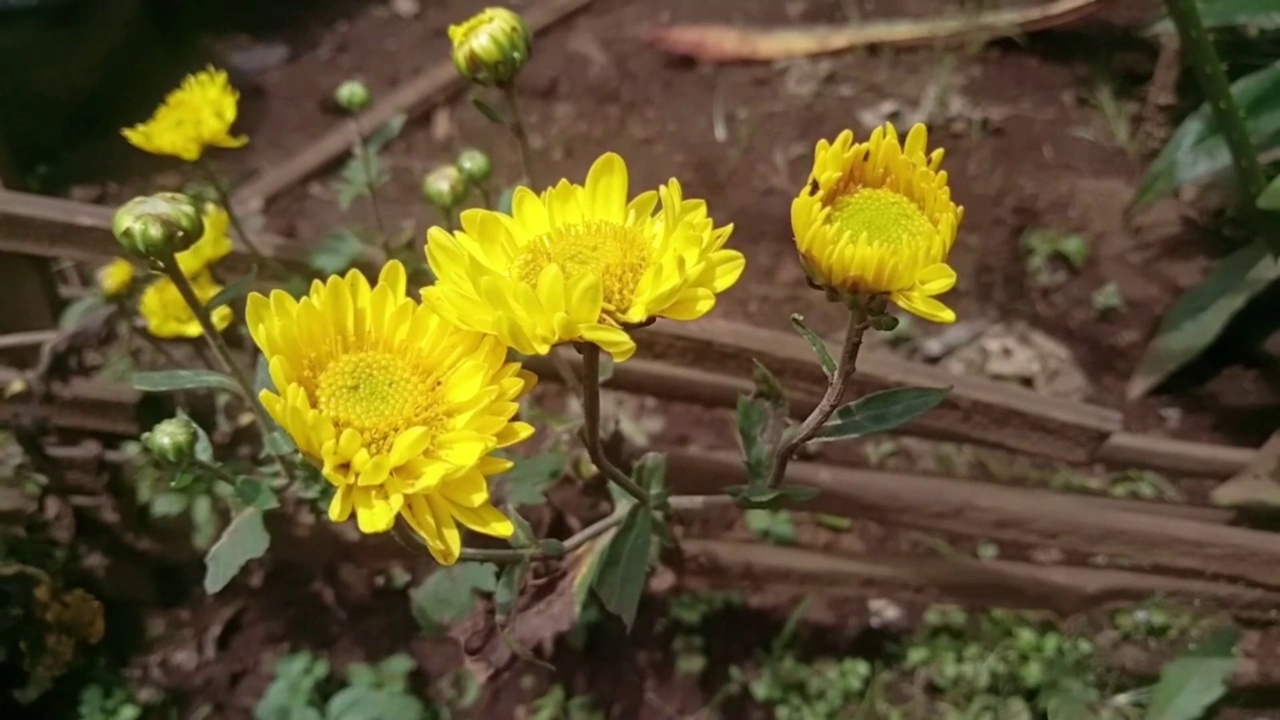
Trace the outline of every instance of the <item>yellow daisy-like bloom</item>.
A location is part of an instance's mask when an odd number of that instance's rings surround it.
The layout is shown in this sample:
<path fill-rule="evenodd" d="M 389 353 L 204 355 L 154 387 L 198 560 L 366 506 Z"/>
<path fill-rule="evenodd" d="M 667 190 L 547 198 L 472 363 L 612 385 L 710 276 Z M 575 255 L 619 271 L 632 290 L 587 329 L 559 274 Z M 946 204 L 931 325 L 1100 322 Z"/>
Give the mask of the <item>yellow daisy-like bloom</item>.
<path fill-rule="evenodd" d="M 453 564 L 461 549 L 459 524 L 495 537 L 510 537 L 514 524 L 492 505 L 486 477 L 509 470 L 513 463 L 489 454 L 531 436 L 532 426 L 514 421 L 519 399 L 537 380 L 517 363 L 506 363 L 507 348 L 495 338 L 454 326 L 425 306 L 406 296 L 406 270 L 394 260 L 385 266 L 374 288 L 358 270 L 313 283 L 309 294 L 298 301 L 279 289 L 268 298 L 254 292 L 247 300 L 247 321 L 252 337 L 267 359 L 275 390 L 261 392 L 263 406 L 337 490 L 329 507 L 329 519 L 342 523 L 354 513 L 362 533 L 390 531 L 398 515 L 404 518 L 440 563 Z"/>
<path fill-rule="evenodd" d="M 742 253 L 724 248 L 733 225 L 715 228 L 703 200 L 684 199 L 678 180 L 628 200 L 628 172 L 622 157 L 609 152 L 593 163 L 584 186 L 564 180 L 540 196 L 521 187 L 513 195 L 512 215 L 474 208 L 461 214 L 462 231 L 452 234 L 438 227 L 428 230 L 427 257 L 438 282 L 423 291 L 424 301 L 453 322 L 497 337 L 521 353 L 540 356 L 559 343 L 582 341 L 594 343 L 622 362 L 635 352 L 635 344 L 626 329 L 661 317 L 685 321 L 699 318 L 715 307 L 716 295 L 736 283 L 745 266 Z"/>
<path fill-rule="evenodd" d="M 176 254 L 176 258 L 182 273 L 188 277 L 195 277 L 215 262 L 231 253 L 233 246 L 228 230 L 229 226 L 229 213 L 217 204 L 207 202 L 202 213 L 204 231 L 200 238 L 190 247 Z"/>
<path fill-rule="evenodd" d="M 231 86 L 226 72 L 210 66 L 204 70 L 185 77 L 179 88 L 171 92 L 148 120 L 131 128 L 122 129 L 122 134 L 130 144 L 139 149 L 152 154 L 177 157 L 188 162 L 197 162 L 207 148 L 238 148 L 248 143 L 248 137 L 230 135 L 230 129 L 237 116 L 238 92 Z"/>
<path fill-rule="evenodd" d="M 117 257 L 97 269 L 95 275 L 98 288 L 103 297 L 110 299 L 120 298 L 127 294 L 132 285 L 136 273 L 134 265 L 126 259 Z"/>
<path fill-rule="evenodd" d="M 154 336 L 165 339 L 196 338 L 202 336 L 202 327 L 184 300 L 178 288 L 169 277 L 161 277 L 143 290 L 138 305 L 138 311 L 144 321 L 147 330 Z M 223 289 L 207 271 L 189 279 L 195 293 L 203 303 L 207 303 Z M 224 305 L 214 310 L 210 316 L 214 325 L 220 332 L 229 325 L 233 317 L 232 309 Z"/>
<path fill-rule="evenodd" d="M 813 168 L 806 186 L 791 205 L 792 226 L 802 263 L 814 284 L 841 294 L 887 294 L 894 303 L 917 316 L 939 323 L 955 322 L 955 313 L 934 297 L 955 287 L 956 273 L 946 262 L 964 212 L 951 200 L 947 172 L 939 170 L 944 154 L 940 148 L 926 155 L 927 133 L 925 126 L 916 123 L 902 145 L 892 125 L 886 124 L 874 130 L 867 141 L 855 144 L 853 133 L 847 129 L 831 143 L 823 139 L 817 143 Z"/>

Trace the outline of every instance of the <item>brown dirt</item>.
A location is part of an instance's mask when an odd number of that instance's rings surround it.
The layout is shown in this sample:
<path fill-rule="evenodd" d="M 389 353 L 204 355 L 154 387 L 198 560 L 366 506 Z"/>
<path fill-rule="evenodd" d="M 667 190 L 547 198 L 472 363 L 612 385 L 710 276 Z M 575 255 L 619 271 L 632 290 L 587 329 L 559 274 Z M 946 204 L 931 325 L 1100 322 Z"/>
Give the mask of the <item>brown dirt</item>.
<path fill-rule="evenodd" d="M 627 157 L 634 187 L 652 186 L 675 175 L 690 196 L 707 198 L 714 217 L 737 224 L 733 242 L 748 255 L 748 272 L 716 311 L 722 317 L 785 330 L 791 312 L 801 312 L 820 333 L 838 332 L 839 312 L 805 287 L 788 228 L 788 205 L 806 174 L 814 142 L 849 127 L 864 133 L 887 101 L 909 113 L 931 89 L 945 88 L 952 110 L 931 124 L 931 142 L 945 146 L 953 193 L 967 210 L 954 260 L 962 281 L 951 299 L 962 318 L 1021 319 L 1067 343 L 1092 384 L 1089 400 L 1124 409 L 1132 429 L 1256 444 L 1275 426 L 1277 394 L 1260 369 L 1239 365 L 1177 395 L 1123 405 L 1123 388 L 1157 320 L 1179 292 L 1197 283 L 1207 265 L 1206 249 L 1185 226 L 1193 211 L 1173 201 L 1130 223 L 1124 213 L 1146 160 L 1121 146 L 1092 97 L 1102 64 L 1120 88 L 1146 79 L 1154 62 L 1154 47 L 1134 39 L 1131 31 L 1151 17 L 1157 2 L 1108 3 L 1106 12 L 1064 31 L 967 50 L 858 51 L 784 66 L 703 67 L 659 55 L 642 42 L 638 31 L 649 22 L 706 21 L 765 24 L 842 21 L 851 2 L 738 0 L 600 0 L 541 39 L 519 88 L 541 160 L 540 177 L 581 179 L 592 159 L 608 149 Z M 277 561 L 257 589 L 244 588 L 167 612 L 154 622 L 203 633 L 218 609 L 244 604 L 219 628 L 215 652 L 203 658 L 198 672 L 168 676 L 164 683 L 216 705 L 216 718 L 244 718 L 269 676 L 270 660 L 285 647 L 326 648 L 339 663 L 408 648 L 431 675 L 457 662 L 448 643 L 408 640 L 415 632 L 402 593 L 375 589 L 374 578 L 394 561 L 424 571 L 422 558 L 385 541 L 318 555 L 307 567 Z M 251 151 L 220 156 L 224 168 L 237 179 L 295 153 L 339 119 L 327 100 L 338 80 L 358 75 L 380 95 L 446 55 L 446 25 L 484 5 L 478 0 L 439 0 L 410 21 L 392 16 L 380 2 L 356 7 L 336 21 L 291 38 L 305 51 L 246 91 L 245 128 L 253 138 Z M 586 656 L 563 650 L 554 659 L 560 680 L 614 706 L 610 717 L 684 717 L 696 711 L 710 693 L 672 677 L 664 644 L 653 629 L 656 608 L 649 604 L 631 638 L 610 629 L 591 639 Z M 416 189 L 422 173 L 468 144 L 492 149 L 500 182 L 511 182 L 518 170 L 510 142 L 462 98 L 409 125 L 385 158 L 394 180 L 380 196 L 387 216 L 411 219 L 419 236 L 435 219 Z M 319 177 L 281 196 L 268 210 L 272 230 L 310 245 L 338 224 L 372 224 L 360 202 L 347 216 L 338 212 L 326 179 Z M 1082 234 L 1094 250 L 1087 266 L 1048 292 L 1029 285 L 1017 247 L 1022 233 L 1035 227 Z M 683 407 L 665 414 L 660 443 L 720 447 L 733 441 L 725 414 Z M 726 657 L 748 657 L 778 625 L 748 613 L 724 633 Z M 475 717 L 509 717 L 532 695 L 516 674 L 489 693 Z M 928 15 L 957 4 L 942 0 L 862 1 L 867 16 Z M 867 522 L 845 544 L 888 549 L 921 548 L 918 538 L 886 532 Z M 1130 309 L 1111 319 L 1094 318 L 1089 296 L 1108 280 L 1120 285 Z M 714 137 L 719 115 L 729 129 L 722 143 Z M 855 636 L 865 620 L 860 616 L 846 630 Z M 548 673 L 531 668 L 539 687 Z"/>

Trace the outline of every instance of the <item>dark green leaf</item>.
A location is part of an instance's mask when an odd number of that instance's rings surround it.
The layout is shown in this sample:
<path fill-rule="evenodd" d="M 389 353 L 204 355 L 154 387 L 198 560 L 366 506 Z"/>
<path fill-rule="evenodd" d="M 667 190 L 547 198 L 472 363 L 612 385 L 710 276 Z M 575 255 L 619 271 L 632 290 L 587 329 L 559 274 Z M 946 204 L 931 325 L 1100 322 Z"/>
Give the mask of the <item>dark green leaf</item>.
<path fill-rule="evenodd" d="M 206 311 L 211 312 L 218 308 L 231 304 L 248 294 L 256 280 L 256 267 L 251 273 L 239 278 L 226 286 L 206 303 Z"/>
<path fill-rule="evenodd" d="M 506 125 L 506 120 L 498 110 L 490 105 L 478 96 L 471 97 L 472 103 L 483 116 L 495 124 Z"/>
<path fill-rule="evenodd" d="M 1133 208 L 1137 209 L 1168 195 L 1181 185 L 1207 181 L 1230 170 L 1231 156 L 1207 105 L 1201 105 L 1180 124 L 1169 141 L 1148 168 L 1133 201 Z M 1265 152 L 1280 145 L 1280 61 L 1243 77 L 1232 84 L 1232 94 L 1244 114 L 1249 132 L 1259 152 Z"/>
<path fill-rule="evenodd" d="M 815 333 L 804 324 L 802 315 L 792 314 L 790 320 L 793 327 L 809 344 L 816 354 L 824 372 L 829 379 L 833 379 L 837 369 L 837 363 L 831 355 L 824 341 Z"/>
<path fill-rule="evenodd" d="M 66 306 L 59 317 L 58 328 L 64 331 L 74 328 L 95 311 L 104 306 L 105 302 L 100 295 L 93 293 L 77 299 Z"/>
<path fill-rule="evenodd" d="M 365 251 L 365 244 L 354 232 L 344 227 L 331 232 L 318 244 L 313 248 L 308 260 L 309 265 L 321 275 L 341 274 L 354 266 L 362 257 Z"/>
<path fill-rule="evenodd" d="M 499 575 L 494 596 L 495 611 L 499 619 L 504 619 L 510 616 L 515 610 L 524 577 L 529 567 L 529 561 L 525 560 L 520 562 L 507 565 Z"/>
<path fill-rule="evenodd" d="M 950 388 L 911 388 L 892 388 L 874 393 L 839 408 L 829 421 L 821 428 L 813 440 L 830 441 L 857 438 L 872 434 L 893 430 L 917 418 L 935 407 L 944 400 Z"/>
<path fill-rule="evenodd" d="M 764 429 L 769 420 L 769 407 L 765 401 L 741 395 L 737 400 L 736 424 L 749 482 L 754 485 L 765 481 L 768 468 L 769 448 L 762 437 Z"/>
<path fill-rule="evenodd" d="M 1257 207 L 1263 210 L 1274 211 L 1280 211 L 1280 176 L 1275 177 L 1257 199 Z"/>
<path fill-rule="evenodd" d="M 1201 19 L 1206 28 L 1239 27 L 1248 30 L 1270 30 L 1280 28 L 1280 0 L 1211 0 L 1199 2 Z M 1176 28 L 1167 15 L 1151 26 L 1149 32 L 1153 34 L 1163 34 L 1175 32 Z"/>
<path fill-rule="evenodd" d="M 1221 260 L 1202 284 L 1184 293 L 1167 313 L 1156 336 L 1146 349 L 1143 357 L 1128 384 L 1127 393 L 1130 398 L 1142 396 L 1157 386 L 1180 368 L 1198 356 L 1215 341 L 1231 320 L 1251 299 L 1280 277 L 1280 265 L 1260 243 L 1251 243 Z"/>
<path fill-rule="evenodd" d="M 263 511 L 279 507 L 280 503 L 274 492 L 267 483 L 259 479 L 247 476 L 238 478 L 235 487 L 235 494 L 237 499 L 246 506 L 253 507 Z"/>
<path fill-rule="evenodd" d="M 248 562 L 262 556 L 269 549 L 270 537 L 263 521 L 262 510 L 250 507 L 241 511 L 231 522 L 206 555 L 206 572 L 204 580 L 204 588 L 207 594 L 214 594 L 225 588 Z"/>
<path fill-rule="evenodd" d="M 464 617 L 472 609 L 475 593 L 493 593 L 497 586 L 497 568 L 492 563 L 462 562 L 452 566 L 442 568 L 433 573 L 409 593 L 411 609 L 415 618 L 424 630 L 437 632 L 448 624 Z"/>
<path fill-rule="evenodd" d="M 1145 720 L 1200 720 L 1206 711 L 1227 692 L 1226 681 L 1237 665 L 1234 650 L 1239 637 L 1239 630 L 1226 627 L 1186 654 L 1168 663 L 1163 670 L 1159 680 L 1152 690 Z"/>
<path fill-rule="evenodd" d="M 591 587 L 608 610 L 621 618 L 628 629 L 632 626 L 644 588 L 649 566 L 653 529 L 653 516 L 647 507 L 637 504 L 632 506 L 623 522 L 602 555 Z"/>
<path fill-rule="evenodd" d="M 515 464 L 513 468 L 499 477 L 506 481 L 508 485 L 507 501 L 518 506 L 540 505 L 546 502 L 545 491 L 558 482 L 563 477 L 567 463 L 567 457 L 564 453 L 552 450 L 529 458 L 518 457 L 512 458 Z"/>
<path fill-rule="evenodd" d="M 367 137 L 365 144 L 371 154 L 378 154 L 387 144 L 400 135 L 407 120 L 407 114 L 401 113 L 391 118 Z"/>
<path fill-rule="evenodd" d="M 242 395 L 241 389 L 234 379 L 227 374 L 210 370 L 192 369 L 190 370 L 173 370 L 140 372 L 133 375 L 132 384 L 135 389 L 146 392 L 165 392 L 206 388 L 222 390 Z"/>

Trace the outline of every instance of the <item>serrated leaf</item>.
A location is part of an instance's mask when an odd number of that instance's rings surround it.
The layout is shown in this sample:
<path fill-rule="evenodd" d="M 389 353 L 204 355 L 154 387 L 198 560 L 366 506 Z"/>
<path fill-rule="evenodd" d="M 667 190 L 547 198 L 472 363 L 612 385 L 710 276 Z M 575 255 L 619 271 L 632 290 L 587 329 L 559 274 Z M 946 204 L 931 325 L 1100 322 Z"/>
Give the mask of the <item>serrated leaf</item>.
<path fill-rule="evenodd" d="M 365 141 L 365 145 L 371 154 L 376 154 L 382 151 L 389 143 L 400 135 L 407 121 L 407 114 L 401 113 L 392 117 L 368 136 Z"/>
<path fill-rule="evenodd" d="M 831 355 L 824 341 L 820 337 L 804 324 L 801 314 L 791 314 L 790 321 L 793 327 L 808 343 L 815 353 L 824 372 L 829 379 L 834 379 L 837 368 L 837 363 Z"/>
<path fill-rule="evenodd" d="M 1227 690 L 1226 681 L 1236 667 L 1237 661 L 1234 651 L 1240 632 L 1233 627 L 1221 630 L 1186 654 L 1172 661 L 1165 666 L 1157 683 L 1152 689 L 1145 720 L 1198 720 L 1203 717 L 1205 711 L 1225 695 Z"/>
<path fill-rule="evenodd" d="M 308 264 L 321 275 L 340 274 L 354 266 L 363 256 L 365 249 L 363 241 L 350 229 L 340 228 L 326 235 L 323 240 L 312 249 L 308 259 Z"/>
<path fill-rule="evenodd" d="M 260 479 L 246 476 L 238 478 L 234 489 L 237 500 L 247 506 L 256 508 L 263 511 L 279 507 L 280 503 L 276 495 L 269 485 Z"/>
<path fill-rule="evenodd" d="M 508 487 L 507 500 L 515 506 L 532 506 L 546 503 L 545 491 L 558 482 L 564 475 L 568 459 L 564 453 L 552 450 L 528 458 L 516 457 L 512 459 L 515 464 L 512 469 L 497 477 L 506 481 Z"/>
<path fill-rule="evenodd" d="M 497 586 L 497 568 L 490 563 L 462 562 L 452 566 L 442 568 L 431 574 L 409 593 L 411 609 L 415 618 L 424 630 L 436 632 L 448 624 L 464 617 L 472 608 L 476 593 L 493 593 Z"/>
<path fill-rule="evenodd" d="M 1181 186 L 1192 183 L 1205 182 L 1228 172 L 1231 165 L 1231 155 L 1207 105 L 1202 104 L 1181 123 L 1168 142 L 1148 167 L 1132 202 L 1133 208 L 1138 209 L 1168 195 Z M 1247 128 L 1258 152 L 1266 152 L 1280 145 L 1280 61 L 1237 79 L 1231 86 L 1231 92 L 1245 118 Z"/>
<path fill-rule="evenodd" d="M 222 390 L 242 395 L 242 390 L 231 376 L 217 371 L 201 369 L 192 369 L 188 370 L 176 370 L 150 371 L 135 373 L 130 380 L 135 389 L 145 392 L 166 392 L 196 389 L 211 389 Z"/>
<path fill-rule="evenodd" d="M 653 533 L 653 515 L 647 507 L 637 504 L 632 506 L 623 522 L 601 556 L 598 569 L 592 583 L 592 588 L 607 609 L 621 619 L 629 630 L 634 622 L 639 603 L 644 591 L 648 571 Z"/>
<path fill-rule="evenodd" d="M 487 119 L 496 124 L 505 125 L 507 121 L 498 110 L 479 97 L 473 96 L 471 99 L 473 106 Z"/>
<path fill-rule="evenodd" d="M 813 441 L 831 441 L 857 438 L 898 428 L 914 420 L 935 407 L 945 399 L 951 388 L 908 388 L 890 389 L 873 393 L 837 409 L 830 420 L 820 428 Z"/>
<path fill-rule="evenodd" d="M 769 418 L 769 407 L 764 401 L 741 395 L 737 400 L 736 419 L 737 431 L 749 481 L 751 484 L 763 483 L 766 478 L 769 450 L 764 441 L 762 435 Z"/>
<path fill-rule="evenodd" d="M 221 307 L 232 304 L 248 294 L 256 280 L 257 268 L 255 267 L 252 272 L 235 280 L 220 291 L 206 303 L 206 311 L 211 312 Z"/>
<path fill-rule="evenodd" d="M 1276 176 L 1269 184 L 1259 196 L 1256 203 L 1259 209 L 1271 211 L 1280 211 L 1280 176 Z"/>
<path fill-rule="evenodd" d="M 207 594 L 214 594 L 225 588 L 248 562 L 265 554 L 270 545 L 270 536 L 266 529 L 261 510 L 249 506 L 237 514 L 205 556 L 206 570 L 203 586 Z"/>
<path fill-rule="evenodd" d="M 1130 399 L 1144 395 L 1199 355 L 1215 341 L 1233 318 L 1252 299 L 1280 277 L 1280 264 L 1261 244 L 1255 242 L 1235 251 L 1219 262 L 1202 284 L 1182 294 L 1167 313 L 1156 336 L 1146 349 L 1143 357 L 1128 384 L 1127 393 Z"/>

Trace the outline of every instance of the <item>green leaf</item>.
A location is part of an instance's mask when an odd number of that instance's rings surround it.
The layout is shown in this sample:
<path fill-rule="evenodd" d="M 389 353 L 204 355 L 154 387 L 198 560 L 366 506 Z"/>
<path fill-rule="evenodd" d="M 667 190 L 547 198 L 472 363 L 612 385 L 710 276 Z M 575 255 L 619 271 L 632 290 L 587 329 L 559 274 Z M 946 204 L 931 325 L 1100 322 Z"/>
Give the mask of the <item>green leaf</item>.
<path fill-rule="evenodd" d="M 407 114 L 401 113 L 394 116 L 368 136 L 365 141 L 365 145 L 371 154 L 378 154 L 393 140 L 400 135 L 407 121 Z"/>
<path fill-rule="evenodd" d="M 1219 262 L 1202 284 L 1185 292 L 1168 312 L 1128 384 L 1127 393 L 1130 399 L 1145 395 L 1186 364 L 1198 356 L 1216 340 L 1232 319 L 1253 297 L 1261 292 L 1280 276 L 1280 263 L 1270 256 L 1263 244 L 1255 242 L 1237 250 Z"/>
<path fill-rule="evenodd" d="M 490 105 L 478 96 L 473 96 L 471 99 L 472 103 L 481 114 L 487 119 L 496 124 L 502 125 L 506 125 L 507 121 L 498 110 Z"/>
<path fill-rule="evenodd" d="M 1240 632 L 1235 628 L 1227 628 L 1216 633 L 1191 651 L 1167 664 L 1163 670 L 1159 680 L 1152 690 L 1145 720 L 1200 720 L 1206 711 L 1227 692 L 1226 681 L 1237 665 L 1234 651 Z"/>
<path fill-rule="evenodd" d="M 415 618 L 423 629 L 432 632 L 438 632 L 445 626 L 466 616 L 472 609 L 475 593 L 493 593 L 497 587 L 497 567 L 488 563 L 462 562 L 452 566 L 442 568 L 431 574 L 409 593 L 411 609 Z"/>
<path fill-rule="evenodd" d="M 821 494 L 818 489 L 809 487 L 788 485 L 775 488 L 753 488 L 749 486 L 732 486 L 725 488 L 725 493 L 734 498 L 738 506 L 743 508 L 766 509 L 776 509 L 811 500 Z"/>
<path fill-rule="evenodd" d="M 744 515 L 744 521 L 750 531 L 762 539 L 775 544 L 786 545 L 794 544 L 796 537 L 796 528 L 790 512 L 784 509 L 777 510 L 761 509 L 747 509 Z"/>
<path fill-rule="evenodd" d="M 667 457 L 661 452 L 646 452 L 636 463 L 632 471 L 633 478 L 639 486 L 653 493 L 661 493 L 666 487 Z"/>
<path fill-rule="evenodd" d="M 340 690 L 332 696 L 326 705 L 324 720 L 425 720 L 429 717 L 427 708 L 420 699 L 403 691 L 359 686 L 350 686 Z"/>
<path fill-rule="evenodd" d="M 240 512 L 231 522 L 206 555 L 206 572 L 204 580 L 204 588 L 207 594 L 214 594 L 225 588 L 248 562 L 262 556 L 269 549 L 270 537 L 263 521 L 262 510 L 250 507 Z"/>
<path fill-rule="evenodd" d="M 830 441 L 857 438 L 872 434 L 893 430 L 919 417 L 945 400 L 950 388 L 906 388 L 890 389 L 873 393 L 839 408 L 829 421 L 821 427 L 813 440 Z"/>
<path fill-rule="evenodd" d="M 209 300 L 206 306 L 206 311 L 211 312 L 221 307 L 232 304 L 248 294 L 256 280 L 257 268 L 250 273 L 237 279 L 225 287 Z"/>
<path fill-rule="evenodd" d="M 339 228 L 326 235 L 322 241 L 313 248 L 308 259 L 308 264 L 321 275 L 341 274 L 354 266 L 362 257 L 365 251 L 364 242 L 348 228 Z"/>
<path fill-rule="evenodd" d="M 1263 210 L 1274 211 L 1280 211 L 1280 176 L 1276 176 L 1264 190 L 1257 199 L 1257 207 Z"/>
<path fill-rule="evenodd" d="M 766 479 L 770 449 L 763 439 L 763 431 L 769 420 L 769 407 L 764 401 L 746 396 L 740 396 L 737 401 L 736 416 L 736 424 L 749 482 L 753 485 L 762 484 Z"/>
<path fill-rule="evenodd" d="M 517 506 L 530 506 L 544 504 L 546 500 L 545 491 L 557 483 L 564 475 L 568 459 L 564 453 L 553 450 L 528 458 L 516 457 L 512 459 L 515 464 L 513 468 L 498 477 L 506 481 L 508 485 L 507 501 Z"/>
<path fill-rule="evenodd" d="M 242 395 L 242 390 L 231 376 L 217 371 L 200 369 L 190 370 L 176 370 L 150 371 L 135 373 L 132 378 L 132 385 L 135 389 L 146 392 L 165 392 L 206 388 L 222 390 Z"/>
<path fill-rule="evenodd" d="M 1132 203 L 1135 210 L 1170 194 L 1182 185 L 1210 180 L 1229 171 L 1232 158 L 1207 105 L 1202 104 L 1181 123 L 1169 141 L 1149 166 Z M 1231 91 L 1244 116 L 1249 133 L 1260 153 L 1268 151 L 1280 145 L 1280 61 L 1240 78 L 1232 84 Z"/>
<path fill-rule="evenodd" d="M 238 478 L 234 489 L 237 500 L 246 506 L 256 508 L 263 511 L 276 508 L 280 506 L 277 496 L 267 483 L 259 479 L 245 476 Z"/>
<path fill-rule="evenodd" d="M 93 293 L 77 299 L 66 306 L 59 317 L 58 324 L 59 330 L 65 331 L 70 330 L 78 325 L 93 312 L 105 305 L 105 301 L 100 295 Z"/>
<path fill-rule="evenodd" d="M 190 503 L 190 498 L 186 493 L 162 491 L 152 497 L 148 506 L 150 515 L 154 518 L 158 519 L 178 516 L 186 512 Z"/>
<path fill-rule="evenodd" d="M 191 543 L 195 549 L 203 551 L 209 549 L 217 538 L 220 522 L 214 511 L 213 498 L 207 494 L 195 495 L 191 500 L 190 512 L 191 526 Z"/>
<path fill-rule="evenodd" d="M 1067 680 L 1056 684 L 1040 694 L 1039 704 L 1043 706 L 1048 720 L 1096 720 L 1097 714 L 1093 706 L 1099 699 L 1098 689 L 1078 680 Z"/>
<path fill-rule="evenodd" d="M 639 603 L 644 590 L 649 564 L 653 530 L 653 515 L 647 507 L 637 504 L 632 506 L 618 531 L 605 549 L 599 561 L 599 566 L 592 583 L 592 588 L 608 610 L 621 618 L 629 631 L 634 622 Z"/>
<path fill-rule="evenodd" d="M 834 379 L 837 368 L 837 363 L 831 355 L 824 341 L 820 337 L 804 324 L 801 314 L 791 314 L 790 321 L 793 327 L 808 343 L 818 357 L 821 366 L 828 379 Z"/>
<path fill-rule="evenodd" d="M 1271 30 L 1280 28 L 1280 0 L 1203 0 L 1199 4 L 1201 18 L 1206 28 L 1241 27 L 1247 30 Z M 1176 28 L 1172 21 L 1165 15 L 1147 30 L 1152 34 L 1165 34 L 1175 32 Z"/>
<path fill-rule="evenodd" d="M 507 565 L 499 575 L 494 596 L 495 611 L 499 619 L 504 619 L 508 617 L 514 612 L 524 577 L 529 569 L 529 563 L 527 559 L 520 562 Z"/>

